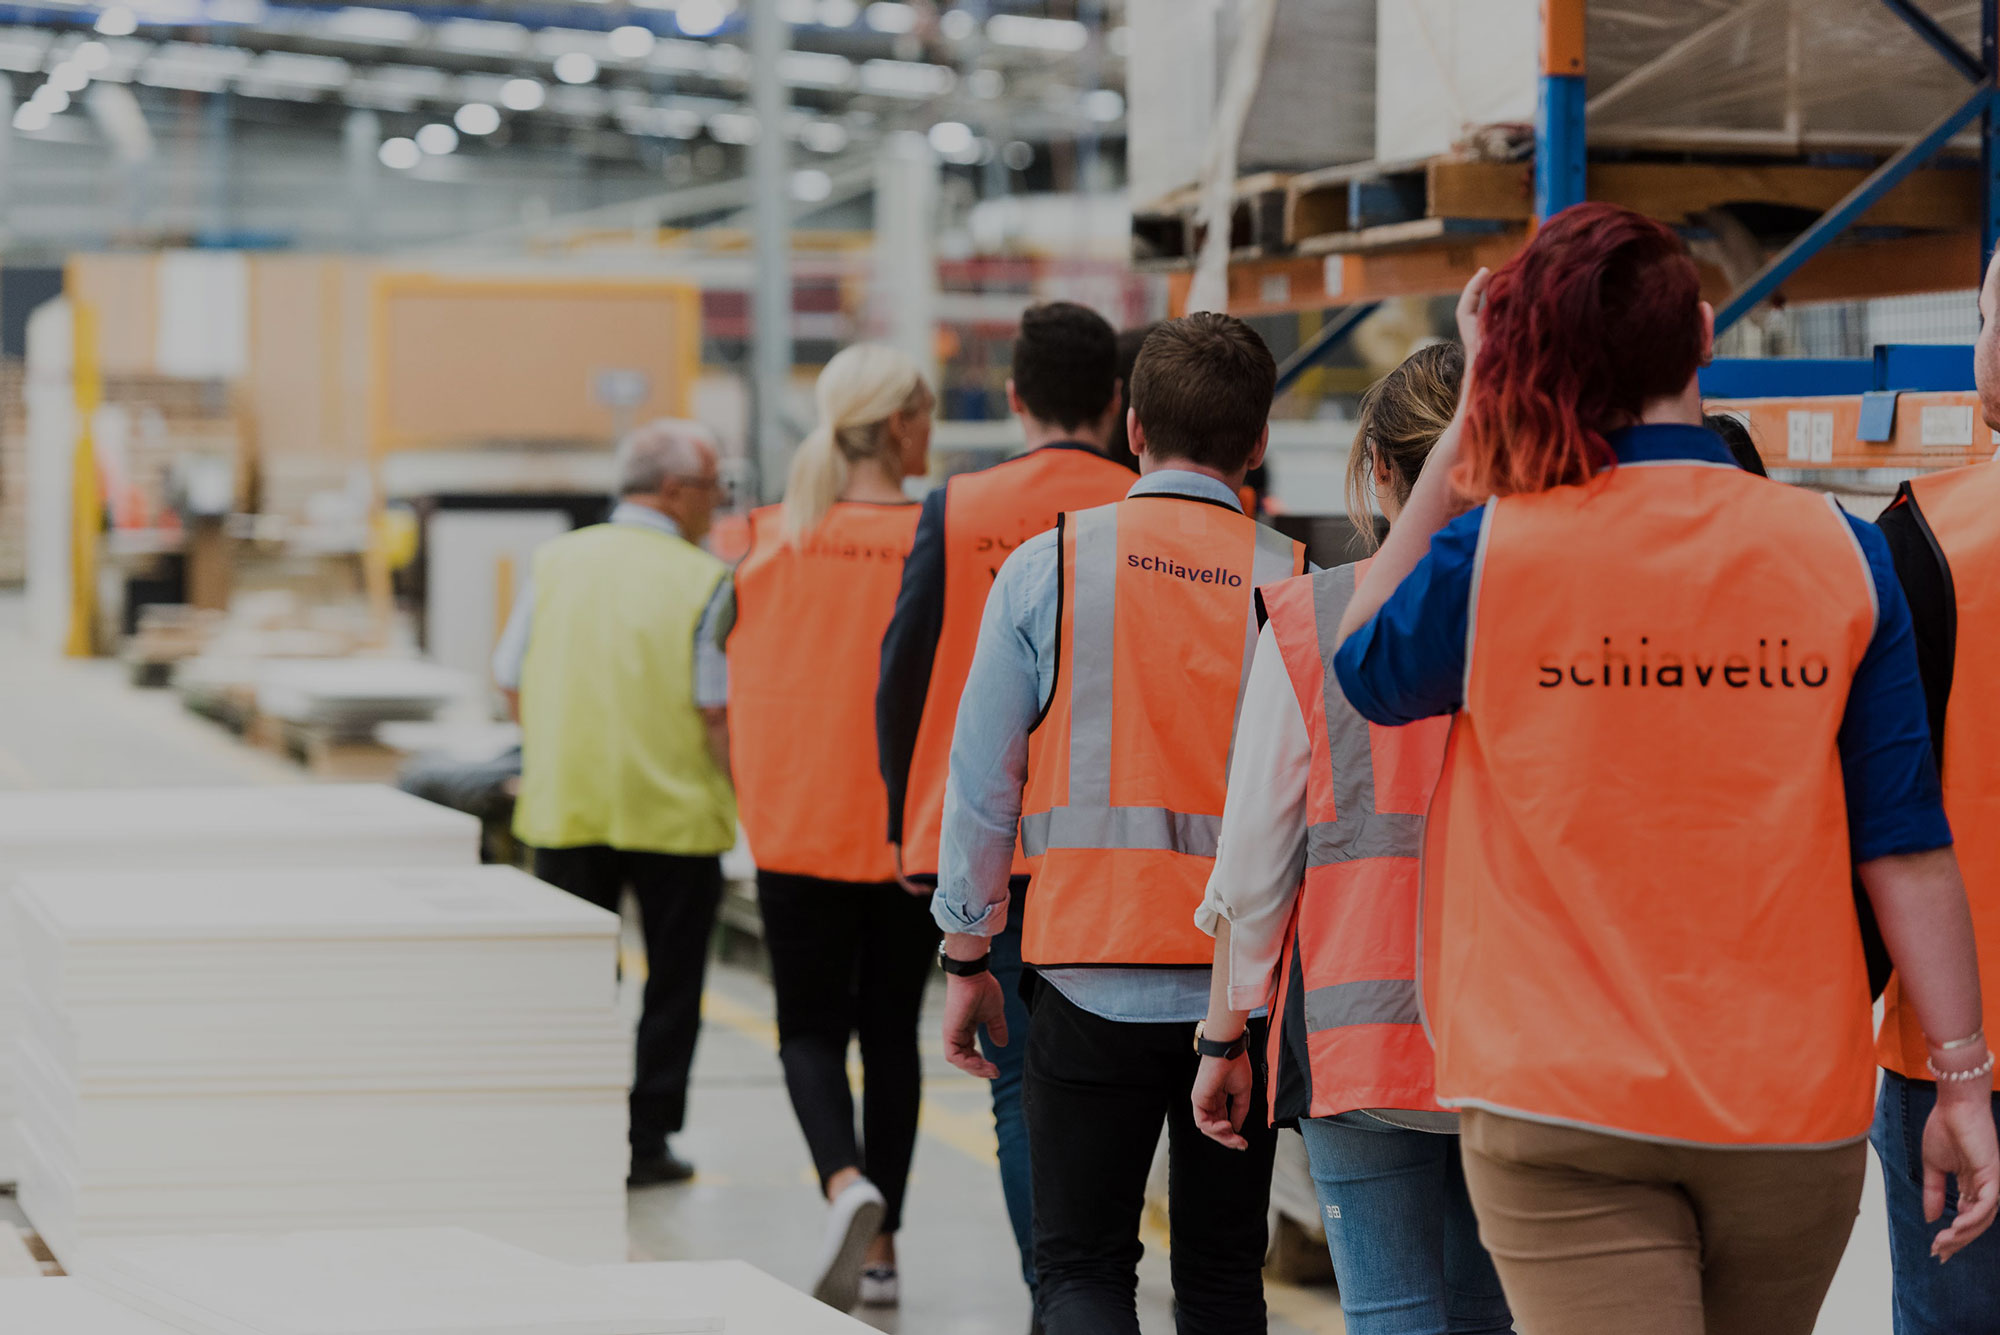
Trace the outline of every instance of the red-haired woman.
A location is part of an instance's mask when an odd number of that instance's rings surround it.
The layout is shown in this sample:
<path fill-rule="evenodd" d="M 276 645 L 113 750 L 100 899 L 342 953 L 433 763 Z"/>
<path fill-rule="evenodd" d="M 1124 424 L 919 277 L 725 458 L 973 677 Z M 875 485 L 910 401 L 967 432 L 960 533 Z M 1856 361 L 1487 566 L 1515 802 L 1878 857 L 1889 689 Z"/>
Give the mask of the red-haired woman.
<path fill-rule="evenodd" d="M 1421 990 L 1442 1103 L 1462 1110 L 1465 1176 L 1515 1317 L 1538 1335 L 1807 1335 L 1857 1215 L 1874 1084 L 1868 986 L 1847 872 L 1857 866 L 1930 1045 L 1940 1102 L 1923 1138 L 1932 1216 L 1957 1177 L 1958 1211 L 1932 1247 L 1945 1260 L 1993 1221 L 2000 1179 L 1971 925 L 1930 753 L 1908 610 L 1881 537 L 1821 496 L 1748 475 L 1702 422 L 1696 371 L 1710 354 L 1714 321 L 1685 248 L 1670 230 L 1631 211 L 1589 203 L 1554 218 L 1512 263 L 1469 284 L 1459 315 L 1473 364 L 1461 409 L 1343 618 L 1334 671 L 1354 708 L 1381 725 L 1457 712 L 1426 836 Z"/>

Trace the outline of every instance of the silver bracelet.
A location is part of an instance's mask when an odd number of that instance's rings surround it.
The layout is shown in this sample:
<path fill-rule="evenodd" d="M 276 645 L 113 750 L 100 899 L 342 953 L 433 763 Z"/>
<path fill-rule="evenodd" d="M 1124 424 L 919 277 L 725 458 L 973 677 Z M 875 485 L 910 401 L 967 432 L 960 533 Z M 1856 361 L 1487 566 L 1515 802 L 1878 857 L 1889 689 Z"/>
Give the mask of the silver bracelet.
<path fill-rule="evenodd" d="M 1983 1029 L 1974 1031 L 1970 1036 L 1959 1039 L 1933 1045 L 1938 1052 L 1950 1052 L 1973 1046 L 1984 1041 Z"/>
<path fill-rule="evenodd" d="M 1987 1076 L 1993 1072 L 1995 1065 L 1995 1058 L 1990 1052 L 1984 1062 L 1974 1068 L 1956 1072 L 1940 1072 L 1933 1063 L 1926 1062 L 1928 1071 L 1935 1080 L 1941 1083 L 1956 1083 L 1973 1081 Z"/>

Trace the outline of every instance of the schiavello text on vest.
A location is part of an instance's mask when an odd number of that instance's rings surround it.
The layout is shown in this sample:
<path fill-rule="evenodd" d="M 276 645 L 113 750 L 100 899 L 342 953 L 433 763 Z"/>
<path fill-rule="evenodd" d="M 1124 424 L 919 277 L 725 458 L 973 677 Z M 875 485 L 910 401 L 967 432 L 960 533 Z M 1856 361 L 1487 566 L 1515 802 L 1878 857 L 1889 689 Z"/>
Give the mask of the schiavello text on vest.
<path fill-rule="evenodd" d="M 1616 646 L 1612 637 L 1605 636 L 1600 647 L 1582 651 L 1565 665 L 1558 655 L 1545 655 L 1537 664 L 1541 689 L 1554 689 L 1565 685 L 1676 688 L 1690 685 L 1703 689 L 1717 683 L 1733 689 L 1762 688 L 1766 689 L 1817 688 L 1825 686 L 1830 675 L 1825 655 L 1807 653 L 1794 665 L 1789 638 L 1779 638 L 1774 647 L 1768 639 L 1760 637 L 1754 664 L 1746 653 L 1711 654 L 1705 659 L 1699 654 L 1653 649 L 1647 636 L 1639 636 L 1636 647 L 1628 652 Z"/>
<path fill-rule="evenodd" d="M 1210 568 L 1194 569 L 1177 564 L 1165 558 L 1127 554 L 1128 565 L 1137 569 L 1166 574 L 1186 581 L 1240 587 L 1243 581 L 1241 575 L 1222 568 Z"/>

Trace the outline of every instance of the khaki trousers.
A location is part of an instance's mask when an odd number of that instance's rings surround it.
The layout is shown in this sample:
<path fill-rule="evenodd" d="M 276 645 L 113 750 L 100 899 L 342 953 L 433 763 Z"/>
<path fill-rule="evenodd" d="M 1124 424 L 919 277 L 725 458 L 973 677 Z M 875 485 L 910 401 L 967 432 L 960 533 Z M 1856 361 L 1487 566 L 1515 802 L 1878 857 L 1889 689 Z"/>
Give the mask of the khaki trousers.
<path fill-rule="evenodd" d="M 1858 1214 L 1866 1152 L 1865 1141 L 1829 1149 L 1739 1150 L 1666 1145 L 1467 1110 L 1461 1126 L 1465 1174 L 1484 1244 L 1492 1256 L 1519 1328 L 1537 1335 L 1810 1335 Z"/>

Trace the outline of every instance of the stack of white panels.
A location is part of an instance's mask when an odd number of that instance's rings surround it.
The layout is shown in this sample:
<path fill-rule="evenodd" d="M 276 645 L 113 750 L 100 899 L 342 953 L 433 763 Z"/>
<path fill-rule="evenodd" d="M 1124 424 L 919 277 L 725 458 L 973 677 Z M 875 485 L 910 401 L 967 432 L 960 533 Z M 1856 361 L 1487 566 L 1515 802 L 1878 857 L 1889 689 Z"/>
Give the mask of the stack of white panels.
<path fill-rule="evenodd" d="M 22 874 L 40 871 L 155 871 L 234 867 L 472 866 L 478 862 L 479 820 L 384 786 L 365 785 L 25 791 L 0 795 L 0 896 Z M 12 1054 L 20 1023 L 20 966 L 12 913 L 0 904 L 0 1183 L 18 1179 L 19 1155 L 14 1128 L 16 1101 Z"/>
<path fill-rule="evenodd" d="M 20 1056 L 23 1207 L 58 1254 L 110 1235 L 464 1225 L 565 1260 L 623 1259 L 629 1045 L 614 1004 L 615 917 L 509 867 L 450 869 L 26 875 L 15 890 L 28 1005 Z"/>
<path fill-rule="evenodd" d="M 62 1278 L 25 1278 L 0 1281 L 0 1331 L 21 1335 L 186 1335 L 175 1327 L 133 1310 L 110 1297 L 94 1291 L 81 1280 Z"/>
<path fill-rule="evenodd" d="M 288 722 L 321 727 L 340 737 L 368 738 L 379 723 L 394 720 L 428 720 L 456 701 L 478 698 L 481 689 L 478 679 L 471 674 L 420 661 L 379 658 L 273 660 L 259 670 L 257 697 L 259 712 Z"/>
<path fill-rule="evenodd" d="M 691 1310 L 655 1288 L 607 1285 L 598 1269 L 552 1261 L 462 1229 L 305 1233 L 273 1238 L 217 1237 L 133 1240 L 92 1249 L 86 1266 L 90 1282 L 136 1311 L 163 1319 L 193 1335 L 665 1335 L 726 1329 L 720 1314 Z"/>

